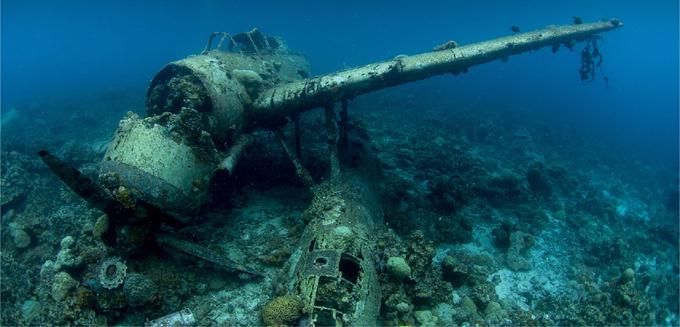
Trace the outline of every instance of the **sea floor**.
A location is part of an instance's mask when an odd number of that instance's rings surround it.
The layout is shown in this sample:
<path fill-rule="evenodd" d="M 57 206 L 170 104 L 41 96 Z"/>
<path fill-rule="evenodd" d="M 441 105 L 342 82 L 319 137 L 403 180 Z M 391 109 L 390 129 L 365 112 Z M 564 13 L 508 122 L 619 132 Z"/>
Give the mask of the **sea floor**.
<path fill-rule="evenodd" d="M 375 259 L 380 273 L 386 277 L 385 258 L 411 249 L 423 257 L 406 257 L 413 269 L 413 286 L 400 287 L 398 279 L 382 278 L 383 300 L 379 321 L 385 325 L 461 326 L 572 325 L 678 325 L 678 172 L 654 166 L 616 152 L 566 126 L 551 125 L 518 108 L 482 108 L 438 101 L 427 103 L 410 94 L 380 92 L 350 103 L 351 133 L 366 134 L 379 161 L 385 225 L 379 237 L 385 251 Z M 263 278 L 235 273 L 159 247 L 132 258 L 116 258 L 99 239 L 107 219 L 63 185 L 36 156 L 38 149 L 47 149 L 94 178 L 108 141 L 127 110 L 143 113 L 143 101 L 134 95 L 112 92 L 69 101 L 38 100 L 17 107 L 10 115 L 3 112 L 1 172 L 1 325 L 138 325 L 188 307 L 200 325 L 261 326 L 260 311 L 266 302 L 283 288 L 282 272 L 304 229 L 301 215 L 312 197 L 300 184 L 287 160 L 269 132 L 258 132 L 254 148 L 240 163 L 236 177 L 190 227 L 168 231 L 263 273 Z M 302 117 L 303 161 L 317 180 L 325 177 L 327 167 L 321 114 L 312 111 Z M 118 260 L 125 268 L 118 284 L 107 290 L 98 283 L 98 270 L 104 260 Z"/>

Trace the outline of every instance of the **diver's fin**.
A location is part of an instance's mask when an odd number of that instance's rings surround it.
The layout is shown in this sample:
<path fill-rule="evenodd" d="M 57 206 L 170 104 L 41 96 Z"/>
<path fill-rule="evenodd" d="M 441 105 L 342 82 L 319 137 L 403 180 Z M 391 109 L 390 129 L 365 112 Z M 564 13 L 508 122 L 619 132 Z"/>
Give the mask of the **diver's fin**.
<path fill-rule="evenodd" d="M 114 214 L 119 212 L 122 207 L 112 196 L 111 194 L 95 182 L 57 157 L 44 150 L 42 150 L 38 153 L 42 160 L 52 171 L 58 177 L 71 189 L 90 204 L 108 214 Z"/>

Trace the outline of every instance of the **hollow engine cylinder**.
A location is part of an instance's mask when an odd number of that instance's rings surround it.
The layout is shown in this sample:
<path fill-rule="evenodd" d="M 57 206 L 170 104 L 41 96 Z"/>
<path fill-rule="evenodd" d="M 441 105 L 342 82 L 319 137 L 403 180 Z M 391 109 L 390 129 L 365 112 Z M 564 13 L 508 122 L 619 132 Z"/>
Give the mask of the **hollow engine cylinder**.
<path fill-rule="evenodd" d="M 201 113 L 204 130 L 211 134 L 218 148 L 228 148 L 241 132 L 258 118 L 247 115 L 247 109 L 263 90 L 279 84 L 294 81 L 309 76 L 309 66 L 304 56 L 282 52 L 274 52 L 267 54 L 244 54 L 231 52 L 211 51 L 206 54 L 193 56 L 168 64 L 154 77 L 147 91 L 146 108 L 149 116 L 170 112 L 176 113 L 183 108 L 191 108 Z"/>
<path fill-rule="evenodd" d="M 309 65 L 303 56 L 290 53 L 282 47 L 274 49 L 263 49 L 257 53 L 210 51 L 204 54 L 192 56 L 166 65 L 153 79 L 148 89 L 146 98 L 147 118 L 129 117 L 122 120 L 101 164 L 100 180 L 116 194 L 120 194 L 118 201 L 134 201 L 139 200 L 161 209 L 166 213 L 184 223 L 189 221 L 207 199 L 208 189 L 219 162 L 234 144 L 240 134 L 257 120 L 247 115 L 247 109 L 255 98 L 266 88 L 300 79 L 309 76 Z"/>
<path fill-rule="evenodd" d="M 180 123 L 178 115 L 170 116 L 166 123 L 161 119 L 149 118 L 143 119 L 135 115 L 131 115 L 122 120 L 106 152 L 100 168 L 100 180 L 104 186 L 110 189 L 119 202 L 132 207 L 138 200 L 160 209 L 182 222 L 186 222 L 197 213 L 201 205 L 205 202 L 208 188 L 214 172 L 215 166 L 219 159 L 219 154 L 214 148 L 211 141 L 206 135 L 194 134 Z"/>

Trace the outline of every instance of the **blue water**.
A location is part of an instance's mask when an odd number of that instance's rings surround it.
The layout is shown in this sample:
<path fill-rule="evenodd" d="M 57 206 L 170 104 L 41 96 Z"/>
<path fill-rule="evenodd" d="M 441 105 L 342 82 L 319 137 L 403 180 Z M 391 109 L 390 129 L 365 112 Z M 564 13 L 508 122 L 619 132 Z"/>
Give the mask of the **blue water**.
<path fill-rule="evenodd" d="M 200 51 L 208 34 L 213 31 L 239 32 L 255 27 L 284 38 L 292 48 L 307 55 L 314 73 L 322 73 L 406 54 L 422 52 L 449 39 L 465 44 L 509 33 L 508 26 L 515 25 L 526 31 L 550 24 L 570 23 L 574 14 L 587 21 L 616 16 L 626 24 L 622 29 L 606 34 L 600 46 L 604 55 L 604 72 L 610 78 L 611 90 L 605 88 L 600 78 L 589 84 L 579 82 L 577 71 L 579 57 L 577 52 L 560 51 L 556 56 L 544 49 L 534 54 L 511 58 L 509 63 L 495 63 L 475 68 L 466 76 L 437 78 L 423 83 L 429 87 L 444 89 L 452 98 L 488 101 L 520 105 L 556 120 L 575 123 L 593 136 L 609 139 L 612 143 L 643 158 L 660 159 L 673 167 L 678 163 L 678 1 L 478 1 L 465 3 L 404 1 L 345 1 L 341 3 L 304 1 L 291 5 L 277 1 L 76 1 L 62 2 L 30 1 L 2 1 L 2 107 L 6 108 L 26 99 L 44 96 L 70 97 L 114 88 L 143 93 L 149 80 L 166 63 Z"/>
<path fill-rule="evenodd" d="M 437 188 L 431 174 L 441 174 L 443 181 L 474 183 L 480 178 L 472 172 L 439 172 L 438 162 L 427 162 L 442 144 L 456 144 L 441 153 L 459 155 L 466 160 L 461 166 L 485 167 L 482 188 L 512 170 L 522 179 L 531 162 L 494 162 L 518 149 L 520 159 L 559 153 L 545 160 L 548 168 L 566 171 L 555 190 L 580 192 L 570 197 L 539 199 L 516 209 L 509 199 L 508 207 L 519 212 L 533 205 L 546 212 L 583 245 L 583 254 L 598 250 L 595 262 L 626 245 L 646 249 L 621 258 L 648 258 L 646 262 L 604 263 L 592 278 L 602 284 L 611 278 L 619 278 L 627 267 L 657 287 L 648 294 L 670 308 L 654 308 L 671 312 L 666 324 L 677 324 L 678 261 L 659 259 L 673 257 L 678 249 L 666 246 L 677 240 L 677 203 L 679 151 L 679 6 L 677 1 L 527 1 L 290 1 L 53 1 L 7 0 L 1 2 L 1 56 L 0 111 L 4 124 L 16 115 L 69 109 L 74 100 L 103 95 L 98 102 L 87 102 L 91 115 L 53 112 L 40 119 L 23 120 L 47 130 L 35 143 L 44 142 L 52 150 L 82 164 L 92 174 L 100 157 L 62 140 L 80 134 L 67 134 L 71 124 L 83 127 L 89 119 L 100 119 L 113 132 L 118 117 L 128 110 L 144 113 L 144 99 L 150 79 L 167 63 L 201 52 L 211 31 L 225 31 L 233 34 L 257 27 L 263 32 L 282 37 L 293 51 L 305 54 L 316 75 L 387 59 L 429 51 L 435 46 L 452 39 L 463 45 L 511 34 L 510 25 L 528 31 L 550 25 L 572 24 L 572 16 L 579 16 L 586 22 L 618 17 L 625 26 L 603 34 L 599 46 L 605 60 L 594 81 L 585 84 L 579 77 L 581 43 L 572 51 L 562 48 L 556 55 L 545 49 L 474 67 L 467 74 L 438 76 L 365 97 L 356 107 L 375 108 L 377 114 L 361 116 L 377 135 L 374 145 L 388 154 L 386 181 L 400 177 L 414 184 L 393 184 L 397 207 L 404 212 L 391 218 L 408 220 L 441 191 L 449 201 L 460 184 Z M 44 179 L 48 171 L 23 162 L 37 161 L 33 149 L 15 152 L 20 147 L 43 146 L 26 141 L 16 146 L 2 141 L 4 179 L 10 166 L 16 180 L 42 174 L 37 185 L 13 183 L 31 189 L 11 203 L 11 215 L 2 207 L 2 228 L 11 219 L 21 222 L 34 241 L 29 249 L 19 250 L 10 243 L 9 232 L 3 232 L 3 267 L 14 267 L 9 277 L 30 271 L 35 284 L 24 283 L 14 304 L 3 312 L 17 313 L 22 302 L 40 293 L 36 276 L 46 258 L 54 258 L 60 239 L 67 234 L 80 235 L 80 222 L 70 216 L 53 218 L 52 212 L 78 204 L 61 194 L 54 203 L 38 198 L 54 191 Z M 422 125 L 438 114 L 449 126 L 431 142 L 410 135 L 422 121 L 403 123 L 413 129 L 395 131 L 400 124 L 380 116 L 392 114 L 391 108 L 378 108 L 382 103 L 406 110 L 423 110 Z M 489 117 L 490 126 L 501 130 L 495 143 L 466 138 L 480 131 L 491 134 L 479 117 L 462 116 L 471 110 L 521 113 L 522 124 L 502 122 L 503 114 Z M 581 151 L 570 152 L 577 142 L 534 153 L 513 142 L 532 132 L 529 147 L 550 143 L 550 137 L 543 138 L 533 121 L 556 131 L 555 141 L 572 138 L 585 141 Z M 477 213 L 485 232 L 517 214 L 495 208 Z M 450 110 L 479 125 L 460 127 L 448 112 L 427 109 Z M 410 149 L 391 145 L 387 140 L 401 138 L 421 147 Z M 41 262 L 31 262 L 33 257 L 21 251 L 43 251 Z M 626 220 L 641 212 L 659 221 Z M 640 162 L 622 168 L 598 158 L 623 162 Z M 102 129 L 84 143 L 101 143 Z M 34 127 L 16 124 L 5 133 Z M 82 221 L 98 219 L 74 210 Z M 424 217 L 420 222 L 427 227 L 440 226 Z M 136 107 L 121 99 L 123 94 L 134 98 Z M 635 175 L 638 181 L 625 184 L 625 175 Z M 22 265 L 5 261 L 8 252 Z M 32 204 L 45 213 L 33 217 Z M 42 250 L 35 245 L 54 237 Z M 461 135 L 447 135 L 457 127 Z M 60 231 L 49 224 L 66 226 Z M 475 245 L 483 243 L 475 233 Z M 458 157 L 433 159 L 455 161 Z M 410 104 L 399 107 L 405 97 Z M 460 175 L 473 180 L 458 181 Z M 393 117 L 414 117 L 402 113 Z M 580 263 L 578 256 L 567 259 Z M 395 133 L 379 133 L 383 128 Z M 609 77 L 609 88 L 602 78 Z M 4 321 L 19 321 L 11 316 Z"/>

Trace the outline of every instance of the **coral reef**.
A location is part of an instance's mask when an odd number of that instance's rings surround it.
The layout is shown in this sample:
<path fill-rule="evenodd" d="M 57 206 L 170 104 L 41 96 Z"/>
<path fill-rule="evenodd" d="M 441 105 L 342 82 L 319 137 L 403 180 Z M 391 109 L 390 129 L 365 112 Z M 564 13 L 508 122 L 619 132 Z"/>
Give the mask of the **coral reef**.
<path fill-rule="evenodd" d="M 677 258 L 666 257 L 667 252 L 677 253 L 677 221 L 676 206 L 677 196 L 668 196 L 666 182 L 651 182 L 643 176 L 653 176 L 652 168 L 636 165 L 635 160 L 612 160 L 596 154 L 607 150 L 548 127 L 521 115 L 505 115 L 499 110 L 459 110 L 449 114 L 437 109 L 427 112 L 411 110 L 425 105 L 406 96 L 385 91 L 389 96 L 362 97 L 357 106 L 366 105 L 368 114 L 362 115 L 375 141 L 384 175 L 383 191 L 386 195 L 386 221 L 399 235 L 409 235 L 409 230 L 420 229 L 435 242 L 442 278 L 453 287 L 453 298 L 431 312 L 452 324 L 482 323 L 494 325 L 579 324 L 583 325 L 622 324 L 651 324 L 645 320 L 653 311 L 653 321 L 660 325 L 677 320 L 677 290 L 657 293 L 643 300 L 656 285 L 677 285 Z M 648 277 L 643 278 L 647 292 L 633 292 L 631 288 L 618 286 L 618 292 L 610 289 L 612 283 L 600 282 L 584 287 L 578 276 L 588 276 L 588 280 L 608 280 L 623 273 L 630 277 L 629 267 L 642 267 Z M 594 287 L 608 294 L 622 309 L 629 299 L 640 298 L 638 310 L 629 314 L 624 309 L 606 310 L 586 304 Z M 401 302 L 409 304 L 406 291 L 388 293 L 386 318 L 390 321 L 392 308 Z M 482 252 L 493 259 L 481 266 L 469 260 Z M 406 108 L 398 113 L 375 108 L 375 102 L 381 108 Z M 562 305 L 557 315 L 547 303 Z M 638 269 L 632 268 L 636 273 L 636 283 L 640 283 Z M 668 176 L 677 184 L 677 173 Z M 657 303 L 657 308 L 646 306 L 647 302 Z M 403 128 L 406 121 L 418 122 Z M 565 301 L 582 303 L 568 306 Z M 571 160 L 581 155 L 585 160 Z M 666 227 L 658 227 L 665 220 Z M 634 318 L 620 320 L 627 315 Z"/>
<path fill-rule="evenodd" d="M 79 283 L 74 279 L 66 272 L 59 272 L 54 276 L 54 280 L 52 285 L 51 294 L 52 298 L 56 301 L 60 301 L 64 299 L 72 289 L 74 289 Z"/>
<path fill-rule="evenodd" d="M 29 234 L 25 231 L 24 227 L 16 223 L 13 222 L 9 224 L 9 231 L 15 246 L 20 249 L 27 248 L 31 243 L 31 238 Z"/>
<path fill-rule="evenodd" d="M 157 288 L 153 281 L 141 274 L 135 273 L 130 273 L 125 279 L 123 286 L 123 293 L 129 305 L 134 307 L 146 304 L 154 298 L 157 292 Z"/>
<path fill-rule="evenodd" d="M 520 231 L 510 233 L 510 244 L 506 256 L 506 264 L 510 269 L 515 271 L 530 270 L 531 268 L 531 264 L 528 260 L 524 258 L 529 249 L 533 246 L 534 240 L 533 236 Z"/>
<path fill-rule="evenodd" d="M 266 326 L 272 326 L 291 325 L 301 316 L 304 305 L 298 297 L 293 295 L 289 295 L 287 296 L 282 296 L 274 298 L 266 304 L 262 310 L 262 320 Z"/>
<path fill-rule="evenodd" d="M 468 243 L 472 241 L 473 225 L 473 217 L 470 217 L 470 210 L 464 209 L 452 217 L 450 216 L 444 216 L 436 220 L 435 225 L 435 240 L 441 243 L 450 243 L 454 244 L 459 243 Z"/>
<path fill-rule="evenodd" d="M 75 268 L 82 264 L 83 258 L 75 253 L 75 249 L 73 247 L 75 241 L 72 236 L 65 236 L 60 243 L 60 250 L 57 254 L 55 262 L 55 269 L 63 269 Z"/>
<path fill-rule="evenodd" d="M 503 109 L 428 102 L 428 97 L 409 97 L 408 92 L 395 93 L 383 92 L 352 102 L 352 132 L 369 135 L 379 160 L 386 229 L 376 236 L 377 262 L 383 300 L 379 320 L 381 325 L 501 325 L 678 325 L 678 172 L 662 174 L 654 167 L 618 156 L 590 141 L 521 113 L 510 114 Z M 162 227 L 162 232 L 197 245 L 216 258 L 230 258 L 260 272 L 262 277 L 221 269 L 216 264 L 171 251 L 148 237 L 148 228 L 122 229 L 110 217 L 87 205 L 48 173 L 32 152 L 48 146 L 91 178 L 97 175 L 98 163 L 120 116 L 131 107 L 142 108 L 141 102 L 115 94 L 74 104 L 42 103 L 53 108 L 42 123 L 22 114 L 3 129 L 0 187 L 2 191 L 0 283 L 1 325 L 137 325 L 188 307 L 200 325 L 240 326 L 294 324 L 304 306 L 286 296 L 288 278 L 280 276 L 301 235 L 310 194 L 301 187 L 293 169 L 269 133 L 256 133 L 252 148 L 231 176 L 218 176 L 215 182 L 216 198 L 190 226 Z M 301 116 L 302 160 L 317 181 L 327 177 L 326 138 L 317 131 L 324 119 L 320 115 L 312 113 Z M 205 107 L 202 91 L 186 85 L 191 93 L 174 97 L 188 100 L 178 114 L 178 130 L 195 131 L 197 113 Z M 121 240 L 144 245 L 141 252 L 106 246 L 100 240 L 109 228 L 120 228 Z M 334 225 L 332 241 L 342 245 L 354 236 L 350 227 Z M 245 74 L 239 78 L 255 94 L 261 86 L 256 77 Z M 134 206 L 133 193 L 115 186 L 117 196 Z M 328 296 L 342 295 L 329 285 L 319 290 Z M 69 128 L 49 128 L 57 120 L 69 121 Z M 90 107 L 102 107 L 101 118 L 88 112 Z M 24 112 L 39 110 L 28 105 Z M 290 128 L 282 134 L 292 136 Z"/>
<path fill-rule="evenodd" d="M 102 214 L 95 222 L 93 226 L 92 233 L 92 235 L 96 238 L 100 238 L 108 231 L 109 225 L 109 219 L 107 215 L 106 214 Z"/>
<path fill-rule="evenodd" d="M 29 324 L 36 318 L 40 315 L 41 307 L 40 303 L 37 301 L 32 299 L 30 300 L 25 300 L 21 307 L 22 319 L 25 324 Z"/>

